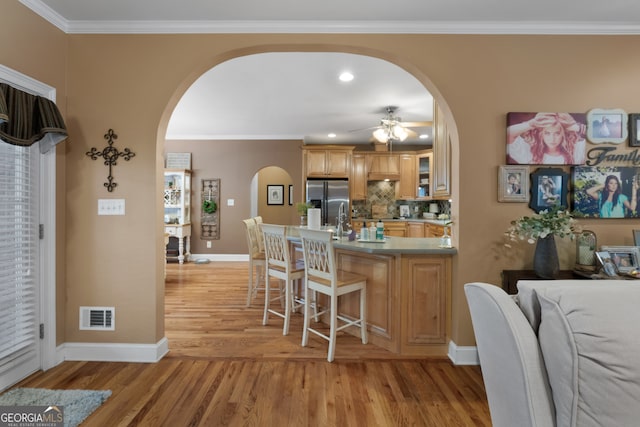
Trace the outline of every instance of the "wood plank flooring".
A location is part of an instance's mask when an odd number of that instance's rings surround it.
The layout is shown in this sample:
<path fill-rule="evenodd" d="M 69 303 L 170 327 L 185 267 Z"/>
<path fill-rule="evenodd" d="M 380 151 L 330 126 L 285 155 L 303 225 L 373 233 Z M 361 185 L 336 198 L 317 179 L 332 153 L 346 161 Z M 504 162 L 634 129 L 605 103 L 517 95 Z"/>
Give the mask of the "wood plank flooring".
<path fill-rule="evenodd" d="M 151 364 L 133 363 L 66 362 L 46 372 L 36 373 L 15 386 L 66 389 L 110 389 L 114 394 L 84 422 L 83 426 L 411 426 L 491 426 L 490 417 L 479 366 L 455 366 L 443 358 L 410 359 L 398 357 L 371 344 L 364 345 L 355 337 L 339 334 L 334 363 L 326 362 L 327 342 L 317 337 L 310 337 L 310 347 L 300 347 L 302 314 L 294 314 L 289 336 L 282 336 L 282 319 L 272 318 L 268 326 L 262 326 L 262 292 L 249 307 L 245 307 L 248 272 L 245 262 L 215 262 L 208 264 L 169 264 L 167 269 L 165 311 L 166 334 L 170 344 L 170 353 L 159 362 Z"/>

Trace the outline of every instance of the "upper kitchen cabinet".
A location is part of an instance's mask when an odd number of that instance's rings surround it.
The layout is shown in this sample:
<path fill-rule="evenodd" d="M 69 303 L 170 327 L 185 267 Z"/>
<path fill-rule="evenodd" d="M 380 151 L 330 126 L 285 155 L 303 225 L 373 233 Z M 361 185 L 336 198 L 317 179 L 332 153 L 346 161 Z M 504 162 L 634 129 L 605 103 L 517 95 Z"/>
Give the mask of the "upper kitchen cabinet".
<path fill-rule="evenodd" d="M 376 181 L 388 179 L 396 181 L 400 179 L 400 154 L 378 153 L 373 154 L 368 154 L 367 169 L 367 179 L 370 181 Z"/>
<path fill-rule="evenodd" d="M 351 200 L 367 200 L 367 183 L 366 156 L 364 153 L 354 152 L 352 156 L 352 162 L 350 184 L 350 192 Z"/>
<path fill-rule="evenodd" d="M 396 199 L 407 200 L 412 200 L 416 199 L 416 158 L 414 154 L 403 153 L 399 155 L 399 159 L 400 181 L 395 185 L 396 193 Z"/>
<path fill-rule="evenodd" d="M 432 150 L 426 150 L 417 153 L 416 157 L 417 179 L 417 198 L 429 200 L 432 198 L 432 189 L 431 172 L 433 160 L 433 155 Z"/>
<path fill-rule="evenodd" d="M 438 105 L 434 103 L 434 132 L 433 155 L 433 164 L 431 176 L 433 195 L 433 199 L 447 199 L 451 197 L 451 154 L 450 133 L 444 115 Z"/>
<path fill-rule="evenodd" d="M 304 168 L 303 175 L 308 178 L 349 178 L 351 169 L 352 156 L 353 146 L 307 146 L 303 147 L 303 166 Z"/>

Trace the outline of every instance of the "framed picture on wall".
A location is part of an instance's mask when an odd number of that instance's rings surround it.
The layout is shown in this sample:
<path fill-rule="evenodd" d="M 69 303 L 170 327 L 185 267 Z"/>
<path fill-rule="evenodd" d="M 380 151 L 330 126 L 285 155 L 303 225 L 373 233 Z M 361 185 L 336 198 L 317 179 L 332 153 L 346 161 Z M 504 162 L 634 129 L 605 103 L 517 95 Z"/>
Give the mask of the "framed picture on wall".
<path fill-rule="evenodd" d="M 605 143 L 610 143 L 619 144 L 626 140 L 628 135 L 628 115 L 623 109 L 592 109 L 587 114 L 587 139 L 594 144 Z"/>
<path fill-rule="evenodd" d="M 554 207 L 568 208 L 567 198 L 568 186 L 568 174 L 559 168 L 540 168 L 531 174 L 531 196 L 529 206 L 536 212 L 550 209 Z"/>
<path fill-rule="evenodd" d="M 640 128 L 640 114 L 635 113 L 629 115 L 629 146 L 634 147 L 640 146 L 640 135 L 637 133 Z"/>
<path fill-rule="evenodd" d="M 640 168 L 635 167 L 599 166 L 597 167 L 574 167 L 572 173 L 573 199 L 573 212 L 574 217 L 593 218 L 638 218 L 638 212 L 637 201 L 640 182 Z"/>
<path fill-rule="evenodd" d="M 581 165 L 585 163 L 586 157 L 586 137 L 587 123 L 586 114 L 582 113 L 554 112 L 508 112 L 507 118 L 506 164 L 548 165 Z"/>
<path fill-rule="evenodd" d="M 289 193 L 288 202 L 289 206 L 292 206 L 293 204 L 293 185 L 289 185 Z"/>
<path fill-rule="evenodd" d="M 529 174 L 527 166 L 499 166 L 498 181 L 498 202 L 527 202 L 529 199 Z"/>
<path fill-rule="evenodd" d="M 267 205 L 284 205 L 284 185 L 267 185 Z"/>

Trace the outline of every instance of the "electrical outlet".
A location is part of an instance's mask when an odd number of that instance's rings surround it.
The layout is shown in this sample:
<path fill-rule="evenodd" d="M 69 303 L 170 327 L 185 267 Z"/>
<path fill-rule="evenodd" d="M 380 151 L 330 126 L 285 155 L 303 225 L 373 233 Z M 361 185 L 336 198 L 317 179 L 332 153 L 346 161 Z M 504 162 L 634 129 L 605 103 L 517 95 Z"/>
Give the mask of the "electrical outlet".
<path fill-rule="evenodd" d="M 212 243 L 211 241 L 207 241 L 206 243 L 206 247 L 210 249 L 211 247 L 212 249 Z"/>
<path fill-rule="evenodd" d="M 235 202 L 235 200 L 233 199 L 227 199 L 227 206 L 234 206 Z"/>

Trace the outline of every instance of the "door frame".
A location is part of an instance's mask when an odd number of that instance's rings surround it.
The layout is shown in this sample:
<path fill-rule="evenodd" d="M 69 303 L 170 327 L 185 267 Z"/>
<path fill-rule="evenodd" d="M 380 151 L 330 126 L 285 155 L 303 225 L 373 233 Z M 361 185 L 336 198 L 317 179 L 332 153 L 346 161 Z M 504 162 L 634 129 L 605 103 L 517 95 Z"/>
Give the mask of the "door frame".
<path fill-rule="evenodd" d="M 45 325 L 44 339 L 40 339 L 40 369 L 45 370 L 52 368 L 62 361 L 61 357 L 56 357 L 56 254 L 55 246 L 56 240 L 56 150 L 55 146 L 46 153 L 40 155 L 39 162 L 40 169 L 39 174 L 39 221 L 44 227 L 44 237 L 40 240 L 39 255 L 39 298 L 40 322 Z M 45 97 L 54 102 L 56 101 L 56 89 L 30 77 L 0 64 L 0 82 L 5 82 L 23 91 Z"/>

